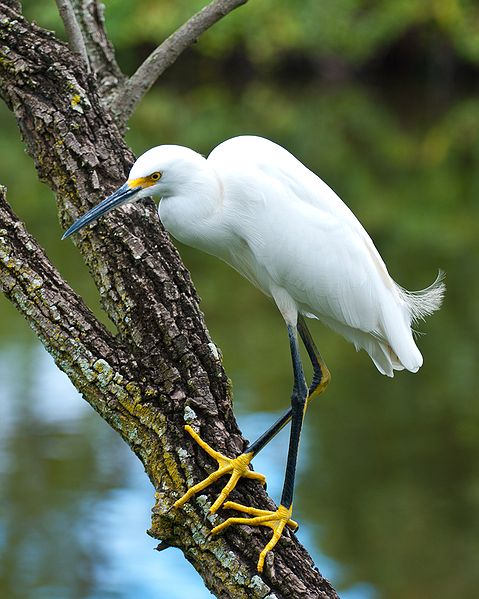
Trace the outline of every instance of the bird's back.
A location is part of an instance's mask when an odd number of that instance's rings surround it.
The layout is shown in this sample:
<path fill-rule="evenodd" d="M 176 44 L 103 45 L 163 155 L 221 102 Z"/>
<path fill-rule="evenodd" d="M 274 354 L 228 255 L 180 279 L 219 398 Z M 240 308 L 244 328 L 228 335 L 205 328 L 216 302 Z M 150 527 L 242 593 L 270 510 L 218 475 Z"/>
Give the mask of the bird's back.
<path fill-rule="evenodd" d="M 270 296 L 274 288 L 281 288 L 289 294 L 300 312 L 316 317 L 354 343 L 357 348 L 365 348 L 380 371 L 391 376 L 394 369 L 418 370 L 422 363 L 422 357 L 414 341 L 411 330 L 412 319 L 422 317 L 438 308 L 442 299 L 443 285 L 439 280 L 427 290 L 414 294 L 404 291 L 392 280 L 382 259 L 369 236 L 352 212 L 325 183 L 282 147 L 261 137 L 245 136 L 225 141 L 212 151 L 208 159 L 219 175 L 223 186 L 222 217 L 233 233 L 230 254 L 222 257 Z"/>

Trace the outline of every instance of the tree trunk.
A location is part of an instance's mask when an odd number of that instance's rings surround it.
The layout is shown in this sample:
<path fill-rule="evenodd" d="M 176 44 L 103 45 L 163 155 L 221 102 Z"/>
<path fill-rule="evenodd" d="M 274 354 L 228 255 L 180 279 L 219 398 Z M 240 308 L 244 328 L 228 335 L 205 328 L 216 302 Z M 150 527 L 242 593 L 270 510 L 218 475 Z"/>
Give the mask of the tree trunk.
<path fill-rule="evenodd" d="M 338 597 L 292 534 L 283 538 L 269 557 L 263 576 L 256 574 L 256 561 L 271 532 L 235 526 L 219 537 L 207 538 L 208 533 L 225 515 L 206 515 L 217 485 L 179 510 L 166 511 L 189 485 L 200 480 L 211 471 L 212 461 L 184 432 L 185 423 L 191 424 L 211 446 L 233 457 L 246 447 L 233 415 L 229 383 L 216 350 L 208 335 L 189 274 L 160 224 L 151 201 L 123 209 L 121 216 L 113 213 L 74 238 L 100 292 L 102 304 L 118 333 L 114 336 L 103 327 L 61 277 L 7 205 L 4 188 L 0 188 L 0 288 L 22 313 L 58 364 L 89 403 L 123 438 L 142 461 L 157 494 L 150 535 L 181 549 L 217 597 Z M 0 2 L 0 93 L 16 117 L 27 148 L 35 163 L 39 175 L 56 193 L 61 225 L 65 227 L 123 182 L 134 159 L 100 95 L 96 73 L 86 74 L 81 57 L 48 32 L 22 18 L 16 2 Z M 231 498 L 239 502 L 260 507 L 274 507 L 261 486 L 251 481 L 242 482 Z"/>

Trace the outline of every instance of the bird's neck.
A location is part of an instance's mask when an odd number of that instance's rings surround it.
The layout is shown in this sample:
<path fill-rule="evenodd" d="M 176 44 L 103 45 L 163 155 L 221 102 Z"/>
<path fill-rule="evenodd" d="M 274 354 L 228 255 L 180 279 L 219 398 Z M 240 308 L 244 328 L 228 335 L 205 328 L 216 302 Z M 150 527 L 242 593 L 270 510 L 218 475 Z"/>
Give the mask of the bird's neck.
<path fill-rule="evenodd" d="M 179 241 L 207 252 L 215 254 L 216 237 L 219 232 L 216 225 L 222 206 L 222 189 L 220 181 L 215 171 L 205 159 L 201 158 L 197 163 L 191 164 L 191 168 L 184 180 L 175 183 L 170 192 L 163 196 L 159 205 L 159 216 L 166 230 Z"/>

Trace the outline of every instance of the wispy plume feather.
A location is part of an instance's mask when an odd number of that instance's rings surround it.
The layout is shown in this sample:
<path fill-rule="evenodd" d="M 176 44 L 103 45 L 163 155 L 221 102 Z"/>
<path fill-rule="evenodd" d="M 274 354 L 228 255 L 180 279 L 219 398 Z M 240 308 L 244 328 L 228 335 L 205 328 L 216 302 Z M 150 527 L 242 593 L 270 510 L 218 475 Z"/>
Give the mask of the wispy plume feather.
<path fill-rule="evenodd" d="M 409 291 L 397 285 L 400 295 L 409 307 L 413 323 L 419 320 L 423 320 L 428 316 L 436 311 L 440 308 L 444 298 L 446 287 L 444 281 L 445 275 L 444 271 L 439 270 L 438 275 L 433 283 L 426 288 L 418 291 Z"/>

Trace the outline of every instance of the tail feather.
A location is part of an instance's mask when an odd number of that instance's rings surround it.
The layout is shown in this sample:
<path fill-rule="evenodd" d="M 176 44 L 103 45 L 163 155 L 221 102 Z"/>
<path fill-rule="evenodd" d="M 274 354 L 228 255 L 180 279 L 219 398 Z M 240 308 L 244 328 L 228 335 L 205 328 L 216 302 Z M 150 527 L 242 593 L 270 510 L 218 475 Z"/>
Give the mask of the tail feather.
<path fill-rule="evenodd" d="M 389 345 L 381 341 L 371 337 L 368 343 L 362 346 L 367 352 L 380 373 L 393 378 L 395 370 L 403 370 L 404 366 L 400 361 L 398 357 Z M 360 350 L 360 345 L 355 348 Z"/>
<path fill-rule="evenodd" d="M 315 317 L 353 343 L 357 350 L 363 349 L 368 353 L 378 370 L 383 374 L 390 377 L 394 376 L 394 371 L 406 369 L 411 372 L 417 372 L 422 365 L 423 358 L 413 338 L 412 323 L 422 319 L 439 309 L 443 300 L 445 291 L 444 273 L 439 271 L 437 278 L 430 286 L 422 290 L 411 292 L 395 284 L 400 300 L 392 301 L 390 295 L 382 305 L 382 317 L 380 325 L 376 331 L 364 331 L 332 318 L 328 318 L 323 315 Z M 394 290 L 388 289 L 389 294 Z"/>
<path fill-rule="evenodd" d="M 407 290 L 396 284 L 400 295 L 407 305 L 411 315 L 412 322 L 416 322 L 419 320 L 424 320 L 426 316 L 431 314 L 439 309 L 443 301 L 446 288 L 444 281 L 445 275 L 443 271 L 439 270 L 436 280 L 432 284 L 426 288 L 421 290 L 412 292 Z"/>
<path fill-rule="evenodd" d="M 416 372 L 422 366 L 423 358 L 414 340 L 411 325 L 431 314 L 440 308 L 445 292 L 444 273 L 439 271 L 437 278 L 430 286 L 422 290 L 411 292 L 396 284 L 397 290 L 404 304 L 404 314 L 405 320 L 398 319 L 391 304 L 387 304 L 383 307 L 384 327 L 385 336 L 392 350 L 398 358 L 399 363 L 411 372 Z"/>

